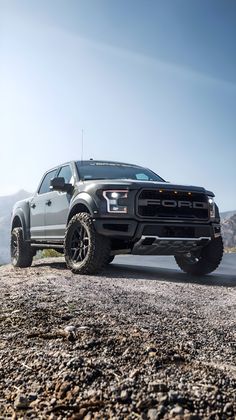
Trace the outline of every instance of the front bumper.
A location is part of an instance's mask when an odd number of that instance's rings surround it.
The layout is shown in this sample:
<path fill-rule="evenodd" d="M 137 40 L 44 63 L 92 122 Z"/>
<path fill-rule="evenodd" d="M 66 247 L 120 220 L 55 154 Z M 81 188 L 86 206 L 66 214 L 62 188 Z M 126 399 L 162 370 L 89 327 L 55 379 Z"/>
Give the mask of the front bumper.
<path fill-rule="evenodd" d="M 97 232 L 102 235 L 118 239 L 125 239 L 134 242 L 140 240 L 142 236 L 149 237 L 154 237 L 162 239 L 175 239 L 182 238 L 184 241 L 190 238 L 198 239 L 204 237 L 212 239 L 221 235 L 220 223 L 209 223 L 201 224 L 197 223 L 181 222 L 176 223 L 171 221 L 152 222 L 148 221 L 144 221 L 140 222 L 133 219 L 100 218 L 102 219 L 94 219 L 94 225 Z"/>

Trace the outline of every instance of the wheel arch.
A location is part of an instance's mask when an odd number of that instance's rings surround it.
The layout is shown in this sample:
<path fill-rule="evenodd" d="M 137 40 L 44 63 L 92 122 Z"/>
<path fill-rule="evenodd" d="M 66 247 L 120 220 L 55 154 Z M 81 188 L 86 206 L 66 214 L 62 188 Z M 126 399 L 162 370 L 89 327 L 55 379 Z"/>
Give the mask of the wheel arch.
<path fill-rule="evenodd" d="M 75 214 L 83 212 L 84 213 L 89 213 L 92 217 L 97 210 L 97 207 L 94 201 L 91 196 L 86 193 L 82 193 L 78 199 L 74 201 L 69 213 L 67 220 L 67 225 L 71 219 Z"/>
<path fill-rule="evenodd" d="M 24 214 L 21 210 L 19 211 L 13 215 L 13 217 L 11 225 L 11 232 L 14 228 L 18 227 L 22 227 L 23 232 L 23 236 L 24 240 L 27 239 L 28 239 L 27 236 L 26 222 Z"/>

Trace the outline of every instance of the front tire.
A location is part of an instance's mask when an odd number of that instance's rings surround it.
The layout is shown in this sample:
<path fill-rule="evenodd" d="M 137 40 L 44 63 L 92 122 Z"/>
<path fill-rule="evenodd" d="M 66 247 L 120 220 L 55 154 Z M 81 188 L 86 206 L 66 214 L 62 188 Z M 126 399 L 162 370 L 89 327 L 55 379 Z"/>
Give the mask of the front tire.
<path fill-rule="evenodd" d="M 23 268 L 31 266 L 33 258 L 33 253 L 31 247 L 31 245 L 24 240 L 23 234 L 23 230 L 21 227 L 17 227 L 12 230 L 11 235 L 11 261 L 13 266 Z"/>
<path fill-rule="evenodd" d="M 71 219 L 66 230 L 64 245 L 64 253 L 67 266 L 74 274 L 95 274 L 101 271 L 105 266 L 110 254 L 110 242 L 108 238 L 97 233 L 94 227 L 92 217 L 86 213 L 78 213 Z"/>
<path fill-rule="evenodd" d="M 210 273 L 214 271 L 218 267 L 221 262 L 223 255 L 224 250 L 222 237 L 218 237 L 218 238 L 211 240 L 206 246 L 196 253 L 197 252 L 191 252 L 185 255 L 175 256 L 176 262 L 181 270 L 189 274 L 197 276 L 201 275 L 205 275 Z"/>

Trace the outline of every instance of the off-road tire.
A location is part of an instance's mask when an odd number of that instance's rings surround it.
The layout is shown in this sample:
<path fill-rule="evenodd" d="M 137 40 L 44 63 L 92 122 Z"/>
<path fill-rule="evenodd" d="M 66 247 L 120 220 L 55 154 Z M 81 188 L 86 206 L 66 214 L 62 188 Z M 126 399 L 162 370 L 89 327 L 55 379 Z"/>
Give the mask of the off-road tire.
<path fill-rule="evenodd" d="M 222 237 L 219 237 L 212 240 L 204 247 L 197 253 L 191 253 L 191 256 L 184 255 L 182 256 L 175 256 L 176 263 L 177 263 L 180 269 L 189 274 L 197 276 L 204 275 L 208 274 L 214 271 L 219 265 L 222 259 L 224 250 Z"/>
<path fill-rule="evenodd" d="M 86 213 L 79 213 L 73 216 L 68 225 L 66 230 L 64 244 L 64 253 L 67 266 L 74 274 L 95 274 L 100 272 L 105 266 L 109 256 L 110 256 L 110 240 L 104 236 L 97 233 L 94 227 L 92 217 Z"/>
<path fill-rule="evenodd" d="M 23 234 L 23 230 L 21 227 L 17 227 L 12 230 L 11 235 L 11 261 L 13 266 L 23 268 L 31 266 L 33 258 L 34 251 L 31 248 L 31 247 L 30 243 L 26 242 L 24 239 Z"/>

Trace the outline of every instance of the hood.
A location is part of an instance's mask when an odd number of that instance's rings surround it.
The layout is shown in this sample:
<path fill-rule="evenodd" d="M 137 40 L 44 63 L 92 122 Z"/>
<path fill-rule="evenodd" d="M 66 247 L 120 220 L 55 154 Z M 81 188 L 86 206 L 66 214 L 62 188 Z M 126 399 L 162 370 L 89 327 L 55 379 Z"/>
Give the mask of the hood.
<path fill-rule="evenodd" d="M 201 193 L 209 195 L 213 197 L 214 196 L 213 192 L 205 190 L 205 188 L 197 186 L 176 184 L 166 182 L 148 181 L 138 181 L 130 179 L 125 180 L 123 179 L 105 179 L 107 180 L 101 179 L 103 180 L 89 180 L 77 183 L 81 187 L 83 185 L 83 190 L 88 192 L 92 189 L 104 189 L 125 188 L 137 190 L 142 188 L 153 189 L 174 190 Z"/>

